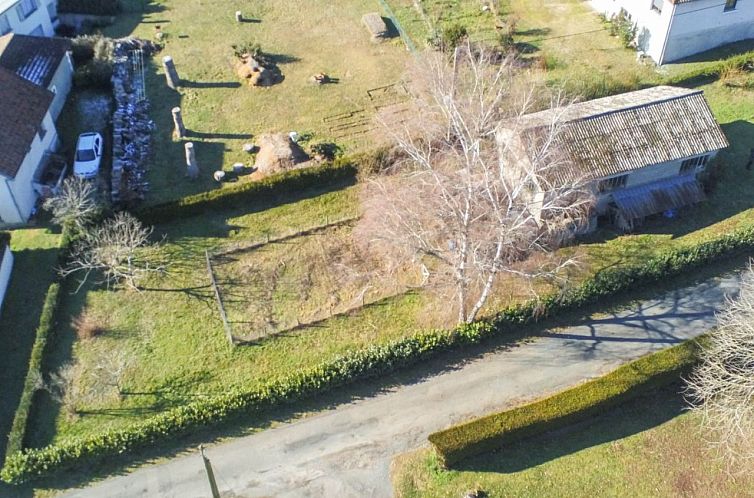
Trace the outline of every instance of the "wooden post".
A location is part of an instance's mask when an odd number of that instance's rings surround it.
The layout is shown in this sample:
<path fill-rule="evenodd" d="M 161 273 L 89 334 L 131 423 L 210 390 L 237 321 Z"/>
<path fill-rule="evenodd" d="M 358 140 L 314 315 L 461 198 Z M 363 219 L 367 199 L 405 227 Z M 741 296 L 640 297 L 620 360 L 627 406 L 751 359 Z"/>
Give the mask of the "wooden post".
<path fill-rule="evenodd" d="M 193 142 L 189 142 L 185 144 L 185 152 L 187 171 L 187 176 L 192 179 L 196 179 L 199 174 L 199 168 L 196 160 Z"/>
<path fill-rule="evenodd" d="M 186 135 L 186 129 L 183 122 L 182 116 L 182 112 L 180 107 L 174 107 L 171 112 L 173 117 L 174 125 L 174 136 L 177 138 L 184 138 Z"/>
<path fill-rule="evenodd" d="M 213 288 L 221 319 L 222 319 L 227 338 L 231 346 L 235 346 L 235 343 L 232 331 L 222 299 L 221 293 L 214 274 L 208 250 L 205 251 L 206 262 L 211 284 Z"/>
<path fill-rule="evenodd" d="M 243 16 L 241 11 L 237 11 L 236 10 L 235 15 L 236 22 L 241 23 L 243 20 Z"/>
<path fill-rule="evenodd" d="M 165 73 L 167 84 L 171 89 L 176 89 L 179 85 L 180 81 L 175 65 L 171 56 L 164 56 L 163 59 L 163 66 Z"/>

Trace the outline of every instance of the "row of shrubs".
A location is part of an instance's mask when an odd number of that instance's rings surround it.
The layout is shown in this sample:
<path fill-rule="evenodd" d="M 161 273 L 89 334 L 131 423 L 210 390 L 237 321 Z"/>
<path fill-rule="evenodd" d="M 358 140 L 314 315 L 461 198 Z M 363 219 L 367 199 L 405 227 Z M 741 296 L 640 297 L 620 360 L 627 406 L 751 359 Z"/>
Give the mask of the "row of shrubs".
<path fill-rule="evenodd" d="M 55 318 L 60 296 L 60 283 L 54 282 L 48 288 L 31 352 L 28 369 L 19 403 L 15 413 L 8 439 L 6 450 L 6 456 L 19 452 L 23 449 L 28 417 L 30 412 L 34 396 L 43 377 L 43 363 L 48 342 L 54 332 Z"/>
<path fill-rule="evenodd" d="M 677 275 L 721 257 L 733 256 L 754 248 L 754 228 L 748 228 L 690 247 L 673 250 L 649 259 L 642 264 L 607 269 L 561 296 L 548 296 L 539 301 L 509 307 L 491 319 L 463 325 L 450 331 L 440 330 L 419 333 L 407 338 L 351 352 L 306 371 L 294 374 L 284 379 L 259 388 L 234 391 L 179 407 L 125 428 L 110 430 L 93 437 L 64 440 L 44 448 L 24 450 L 7 456 L 4 468 L 0 472 L 0 478 L 9 483 L 21 483 L 40 476 L 46 476 L 73 466 L 146 447 L 156 442 L 188 433 L 196 429 L 227 422 L 262 409 L 312 396 L 358 380 L 378 376 L 410 365 L 446 350 L 461 348 L 495 336 L 513 332 L 521 325 L 558 312 L 596 302 L 601 298 Z"/>
<path fill-rule="evenodd" d="M 242 208 L 248 209 L 293 196 L 299 196 L 314 188 L 322 188 L 355 183 L 358 169 L 354 160 L 340 157 L 333 162 L 283 173 L 252 182 L 243 182 L 235 185 L 208 191 L 140 209 L 135 213 L 144 223 L 153 224 L 204 214 L 208 211 L 222 211 Z"/>
<path fill-rule="evenodd" d="M 638 395 L 678 380 L 681 375 L 688 372 L 697 360 L 698 342 L 693 340 L 645 357 L 623 366 L 607 375 L 544 399 L 509 410 L 489 415 L 430 434 L 429 439 L 437 454 L 442 465 L 449 467 L 468 458 L 497 450 L 525 438 L 571 425 L 579 421 L 601 414 Z"/>
<path fill-rule="evenodd" d="M 121 9 L 120 0 L 58 0 L 58 11 L 61 13 L 70 13 L 91 15 L 110 16 L 118 14 Z"/>

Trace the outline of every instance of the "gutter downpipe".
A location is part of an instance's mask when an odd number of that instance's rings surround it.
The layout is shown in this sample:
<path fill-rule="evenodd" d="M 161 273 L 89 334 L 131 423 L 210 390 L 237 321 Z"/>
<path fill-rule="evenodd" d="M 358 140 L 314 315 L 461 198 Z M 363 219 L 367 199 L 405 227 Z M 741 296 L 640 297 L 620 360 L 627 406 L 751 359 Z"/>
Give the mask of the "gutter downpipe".
<path fill-rule="evenodd" d="M 677 4 L 671 0 L 671 2 L 673 5 L 670 20 L 665 38 L 662 47 L 660 57 L 660 61 L 658 61 L 658 65 L 664 64 L 666 50 L 671 33 L 672 32 L 673 22 L 675 18 L 675 13 L 677 8 Z"/>

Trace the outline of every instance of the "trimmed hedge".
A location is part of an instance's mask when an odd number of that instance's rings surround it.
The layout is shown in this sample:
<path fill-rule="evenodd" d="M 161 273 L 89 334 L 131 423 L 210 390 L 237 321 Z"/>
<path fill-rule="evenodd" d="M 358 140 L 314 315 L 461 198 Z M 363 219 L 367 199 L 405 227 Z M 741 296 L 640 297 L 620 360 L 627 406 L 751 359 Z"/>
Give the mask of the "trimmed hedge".
<path fill-rule="evenodd" d="M 733 56 L 726 59 L 722 59 L 710 65 L 668 77 L 664 78 L 662 84 L 669 85 L 681 85 L 696 80 L 704 78 L 717 78 L 725 71 L 732 68 L 742 68 L 749 64 L 754 64 L 754 51 L 749 51 L 744 53 Z"/>
<path fill-rule="evenodd" d="M 68 13 L 92 15 L 107 16 L 114 16 L 120 12 L 120 0 L 59 0 L 58 5 L 58 11 L 61 13 Z"/>
<path fill-rule="evenodd" d="M 218 211 L 231 209 L 246 208 L 297 194 L 316 187 L 324 187 L 355 183 L 358 171 L 355 159 L 338 159 L 332 163 L 328 163 L 318 166 L 300 169 L 268 177 L 258 181 L 240 183 L 236 185 L 213 190 L 137 210 L 135 214 L 145 223 L 154 224 L 203 214 L 210 210 Z"/>
<path fill-rule="evenodd" d="M 604 297 L 682 273 L 718 258 L 731 256 L 754 248 L 754 228 L 740 230 L 695 246 L 667 252 L 638 265 L 606 269 L 560 298 L 551 296 L 541 300 L 507 308 L 493 319 L 460 326 L 451 331 L 439 330 L 420 333 L 403 339 L 354 351 L 313 368 L 259 388 L 245 390 L 239 389 L 223 395 L 194 402 L 120 429 L 110 430 L 96 436 L 65 440 L 41 449 L 29 449 L 7 456 L 0 476 L 5 482 L 17 484 L 42 476 L 48 476 L 72 466 L 135 450 L 166 439 L 189 433 L 193 430 L 227 422 L 262 409 L 316 395 L 353 382 L 395 371 L 447 350 L 461 348 L 514 330 L 520 325 L 554 313 L 596 302 Z"/>
<path fill-rule="evenodd" d="M 38 380 L 42 377 L 43 365 L 47 344 L 52 335 L 56 312 L 60 299 L 60 283 L 54 282 L 48 288 L 30 356 L 29 366 L 19 404 L 15 413 L 6 448 L 6 457 L 23 450 L 23 441 L 26 433 L 27 421 L 37 387 Z"/>
<path fill-rule="evenodd" d="M 490 415 L 431 434 L 429 440 L 435 449 L 442 464 L 448 467 L 467 458 L 497 450 L 522 439 L 567 426 L 590 417 L 604 413 L 617 405 L 651 389 L 666 385 L 678 379 L 696 363 L 699 342 L 693 340 L 645 357 L 623 366 L 602 377 L 544 399 L 506 411 Z"/>

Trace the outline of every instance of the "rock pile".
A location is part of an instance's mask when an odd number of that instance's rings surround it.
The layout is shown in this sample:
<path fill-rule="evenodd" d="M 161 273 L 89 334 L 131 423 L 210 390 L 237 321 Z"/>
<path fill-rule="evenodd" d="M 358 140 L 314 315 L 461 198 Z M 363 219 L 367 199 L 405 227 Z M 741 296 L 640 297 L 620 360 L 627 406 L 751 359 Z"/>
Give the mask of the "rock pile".
<path fill-rule="evenodd" d="M 373 12 L 362 15 L 362 22 L 369 32 L 371 36 L 371 41 L 374 43 L 378 43 L 390 37 L 390 33 L 387 25 L 382 17 L 379 13 Z"/>
<path fill-rule="evenodd" d="M 133 51 L 141 50 L 145 58 L 155 53 L 160 48 L 151 42 L 137 39 L 122 39 L 115 42 L 112 84 L 115 106 L 113 117 L 113 152 L 111 190 L 112 203 L 143 199 L 149 187 L 145 177 L 151 147 L 152 133 L 156 127 L 149 116 L 149 101 L 145 98 L 140 74 L 134 74 L 132 61 Z"/>
<path fill-rule="evenodd" d="M 299 145 L 294 142 L 289 135 L 282 134 L 267 134 L 259 136 L 258 140 L 259 148 L 254 167 L 261 175 L 265 176 L 294 169 L 301 163 L 307 161 L 309 158 Z"/>

